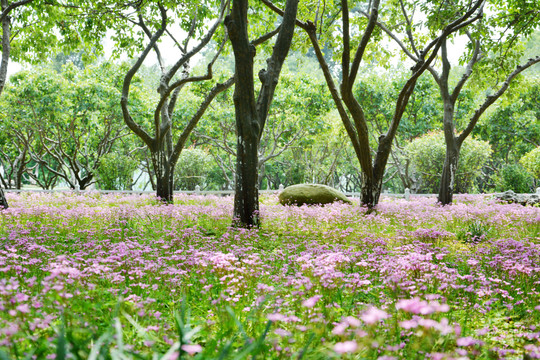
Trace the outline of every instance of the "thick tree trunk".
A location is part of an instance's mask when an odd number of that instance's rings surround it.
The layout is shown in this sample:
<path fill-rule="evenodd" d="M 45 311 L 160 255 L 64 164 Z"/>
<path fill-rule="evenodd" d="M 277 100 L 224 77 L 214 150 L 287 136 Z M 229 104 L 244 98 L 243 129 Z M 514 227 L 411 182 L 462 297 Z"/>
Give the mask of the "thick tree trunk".
<path fill-rule="evenodd" d="M 258 137 L 253 135 L 252 123 L 244 123 L 238 124 L 237 118 L 237 132 L 238 130 L 236 173 L 234 209 L 234 222 L 237 226 L 248 227 L 257 227 L 259 224 L 259 209 L 258 174 Z"/>
<path fill-rule="evenodd" d="M 290 47 L 293 35 L 298 5 L 298 0 L 287 0 L 280 31 L 273 49 L 271 57 L 267 61 L 268 69 L 259 71 L 261 87 L 257 100 L 255 99 L 253 67 L 255 52 L 255 45 L 249 41 L 248 30 L 248 7 L 249 0 L 233 0 L 231 14 L 226 17 L 225 21 L 235 58 L 235 82 L 234 101 L 236 118 L 237 144 L 236 174 L 234 212 L 234 225 L 244 227 L 259 227 L 258 150 L 260 139 L 279 78 L 281 69 Z"/>
<path fill-rule="evenodd" d="M 166 154 L 165 149 L 161 148 L 156 152 L 152 153 L 152 160 L 155 174 L 156 184 L 156 196 L 160 198 L 160 200 L 166 203 L 173 204 L 173 172 L 172 170 Z"/>
<path fill-rule="evenodd" d="M 247 227 L 258 226 L 259 222 L 258 212 L 259 208 L 259 198 L 257 182 L 258 178 L 258 155 L 259 135 L 260 131 L 254 91 L 253 61 L 255 54 L 255 47 L 249 42 L 247 24 L 248 0 L 235 0 L 233 3 L 232 14 L 225 19 L 225 23 L 229 31 L 229 35 L 232 43 L 235 57 L 235 88 L 233 97 L 235 109 L 237 140 L 237 150 L 235 184 L 235 195 L 233 217 L 233 221 L 236 226 Z"/>

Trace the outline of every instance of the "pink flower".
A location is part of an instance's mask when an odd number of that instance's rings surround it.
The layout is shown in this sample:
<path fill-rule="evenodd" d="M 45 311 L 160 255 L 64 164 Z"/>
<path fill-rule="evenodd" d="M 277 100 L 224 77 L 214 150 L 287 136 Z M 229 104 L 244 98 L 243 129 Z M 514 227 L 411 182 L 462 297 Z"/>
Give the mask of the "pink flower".
<path fill-rule="evenodd" d="M 311 308 L 315 306 L 315 305 L 322 296 L 318 295 L 313 296 L 303 301 L 302 304 L 304 307 Z"/>
<path fill-rule="evenodd" d="M 351 353 L 356 351 L 358 347 L 357 343 L 354 341 L 346 341 L 344 342 L 340 342 L 335 344 L 334 347 L 334 351 L 337 353 L 342 354 L 347 353 Z"/>
<path fill-rule="evenodd" d="M 345 319 L 345 320 L 350 326 L 354 327 L 358 327 L 362 324 L 361 323 L 359 320 L 352 316 L 347 316 Z"/>
<path fill-rule="evenodd" d="M 448 312 L 450 309 L 447 304 L 439 304 L 436 300 L 429 303 L 427 301 L 421 300 L 417 297 L 410 299 L 404 299 L 397 302 L 395 306 L 397 310 L 402 310 L 409 313 L 427 315 L 436 312 Z"/>
<path fill-rule="evenodd" d="M 20 304 L 22 305 L 18 305 L 16 308 L 19 312 L 24 313 L 29 313 L 30 311 L 29 305 L 27 304 Z"/>
<path fill-rule="evenodd" d="M 460 337 L 462 338 L 458 338 L 456 342 L 458 346 L 465 347 L 475 345 L 482 345 L 483 343 L 482 341 L 475 339 L 471 337 Z"/>
<path fill-rule="evenodd" d="M 181 349 L 190 355 L 201 352 L 202 351 L 202 347 L 200 345 L 196 344 L 185 344 L 187 345 L 182 345 Z"/>
<path fill-rule="evenodd" d="M 361 319 L 367 324 L 369 325 L 377 323 L 384 319 L 388 318 L 388 314 L 386 312 L 375 307 L 369 307 L 368 310 L 361 315 Z"/>
<path fill-rule="evenodd" d="M 400 327 L 401 327 L 408 330 L 409 329 L 415 328 L 418 326 L 418 322 L 415 320 L 407 320 L 399 322 Z"/>
<path fill-rule="evenodd" d="M 344 334 L 346 329 L 348 328 L 348 324 L 346 323 L 338 323 L 340 324 L 336 325 L 332 331 L 332 334 L 337 335 L 342 335 Z"/>
<path fill-rule="evenodd" d="M 267 316 L 268 320 L 273 321 L 284 321 L 288 318 L 287 317 L 281 314 L 277 313 L 272 313 L 274 314 L 270 314 Z"/>

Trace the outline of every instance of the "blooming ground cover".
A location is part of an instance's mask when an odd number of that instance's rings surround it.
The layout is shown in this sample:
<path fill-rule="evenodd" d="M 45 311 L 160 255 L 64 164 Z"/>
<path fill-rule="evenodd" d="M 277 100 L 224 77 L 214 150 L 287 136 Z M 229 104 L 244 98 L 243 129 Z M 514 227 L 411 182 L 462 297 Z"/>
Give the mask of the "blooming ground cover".
<path fill-rule="evenodd" d="M 0 358 L 114 358 L 285 359 L 419 359 L 497 359 L 540 358 L 540 208 L 498 204 L 482 196 L 458 196 L 455 206 L 438 207 L 434 199 L 414 198 L 410 200 L 385 199 L 372 214 L 359 207 L 342 204 L 320 207 L 282 207 L 274 196 L 264 198 L 261 208 L 263 227 L 259 230 L 231 229 L 232 199 L 206 196 L 178 195 L 173 206 L 160 205 L 153 196 L 89 195 L 64 194 L 7 194 L 11 208 L 0 213 Z"/>

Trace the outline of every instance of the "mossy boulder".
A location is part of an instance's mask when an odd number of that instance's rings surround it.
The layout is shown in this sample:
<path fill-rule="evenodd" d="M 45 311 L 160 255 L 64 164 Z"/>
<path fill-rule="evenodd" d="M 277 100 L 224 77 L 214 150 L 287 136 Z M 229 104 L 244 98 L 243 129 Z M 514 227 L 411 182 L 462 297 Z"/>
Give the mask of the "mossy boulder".
<path fill-rule="evenodd" d="M 339 201 L 350 204 L 351 202 L 343 193 L 329 186 L 318 184 L 300 184 L 296 185 L 293 185 L 286 188 L 279 194 L 279 200 L 282 205 L 295 205 L 300 206 L 306 204 L 310 205 L 317 204 L 327 204 Z"/>

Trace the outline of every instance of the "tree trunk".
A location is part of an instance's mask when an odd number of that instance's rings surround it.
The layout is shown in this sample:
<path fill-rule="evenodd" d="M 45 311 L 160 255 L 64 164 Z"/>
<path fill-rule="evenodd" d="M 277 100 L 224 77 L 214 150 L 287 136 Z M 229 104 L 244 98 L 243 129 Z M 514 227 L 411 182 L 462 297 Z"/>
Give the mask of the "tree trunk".
<path fill-rule="evenodd" d="M 258 117 L 255 100 L 253 68 L 253 60 L 255 53 L 255 48 L 248 42 L 247 31 L 247 22 L 242 26 L 238 26 L 241 21 L 237 16 L 234 21 L 235 30 L 244 33 L 239 40 L 233 42 L 235 57 L 235 83 L 234 98 L 237 138 L 237 152 L 235 182 L 234 221 L 237 226 L 248 227 L 259 226 L 259 198 L 257 182 L 258 178 L 258 161 L 259 129 Z M 244 2 L 245 8 L 237 6 L 236 9 L 246 13 L 240 16 L 247 16 L 247 1 Z"/>
<path fill-rule="evenodd" d="M 460 145 L 455 137 L 452 134 L 452 140 L 446 142 L 446 155 L 441 178 L 438 198 L 438 202 L 442 205 L 448 205 L 452 203 L 459 157 L 460 149 Z"/>
<path fill-rule="evenodd" d="M 6 83 L 7 77 L 7 70 L 9 61 L 10 53 L 11 34 L 10 23 L 10 18 L 7 14 L 2 21 L 2 56 L 0 64 L 0 95 L 3 90 Z M 1 7 L 2 13 L 8 6 L 7 0 L 1 0 Z"/>
<path fill-rule="evenodd" d="M 156 181 L 156 194 L 163 202 L 171 204 L 173 203 L 173 173 L 164 148 L 162 143 L 162 147 L 156 152 L 152 153 L 152 160 L 155 173 Z"/>
<path fill-rule="evenodd" d="M 256 101 L 255 97 L 253 68 L 255 52 L 255 45 L 249 41 L 248 30 L 248 7 L 249 0 L 233 0 L 231 12 L 225 19 L 225 23 L 233 49 L 235 60 L 235 83 L 234 100 L 236 119 L 237 141 L 237 153 L 234 213 L 234 222 L 236 226 L 249 227 L 259 227 L 258 159 L 258 147 L 279 78 L 281 69 L 290 47 L 293 35 L 298 5 L 298 0 L 287 0 L 280 30 L 270 58 L 267 61 L 268 69 L 259 71 L 261 88 Z"/>
<path fill-rule="evenodd" d="M 233 97 L 235 108 L 237 139 L 237 149 L 233 222 L 236 226 L 247 227 L 258 226 L 259 222 L 258 213 L 259 207 L 257 181 L 258 161 L 259 127 L 255 98 L 253 68 L 253 61 L 255 54 L 255 47 L 249 42 L 247 24 L 248 0 L 233 0 L 232 13 L 225 20 L 233 48 L 235 59 L 235 88 Z"/>
<path fill-rule="evenodd" d="M 251 124 L 243 122 L 238 126 L 236 175 L 234 209 L 234 222 L 237 226 L 248 227 L 257 227 L 259 224 L 259 203 L 258 180 L 258 136 L 249 135 L 253 130 Z"/>
<path fill-rule="evenodd" d="M 5 209 L 9 208 L 8 203 L 2 188 L 0 186 L 0 210 Z"/>

